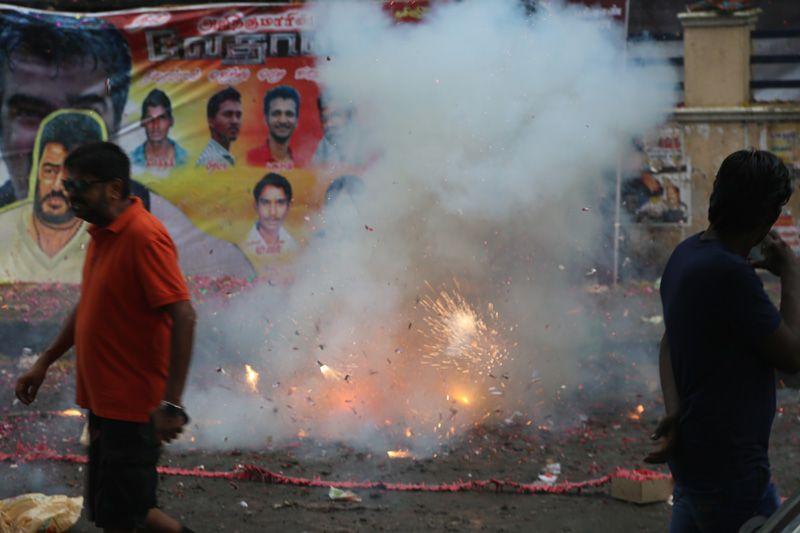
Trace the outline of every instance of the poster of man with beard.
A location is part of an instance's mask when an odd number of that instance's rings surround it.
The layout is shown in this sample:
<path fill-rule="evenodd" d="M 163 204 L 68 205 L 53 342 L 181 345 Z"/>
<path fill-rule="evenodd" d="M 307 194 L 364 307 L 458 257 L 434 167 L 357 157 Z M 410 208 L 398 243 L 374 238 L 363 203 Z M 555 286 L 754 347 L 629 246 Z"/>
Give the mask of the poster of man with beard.
<path fill-rule="evenodd" d="M 42 122 L 35 142 L 34 161 L 30 177 L 28 198 L 7 207 L 0 214 L 0 242 L 8 243 L 0 252 L 0 281 L 79 283 L 85 250 L 89 238 L 85 223 L 73 215 L 63 183 L 65 177 L 64 161 L 69 152 L 80 145 L 91 142 L 105 140 L 107 136 L 103 119 L 93 111 L 61 110 L 50 115 Z"/>

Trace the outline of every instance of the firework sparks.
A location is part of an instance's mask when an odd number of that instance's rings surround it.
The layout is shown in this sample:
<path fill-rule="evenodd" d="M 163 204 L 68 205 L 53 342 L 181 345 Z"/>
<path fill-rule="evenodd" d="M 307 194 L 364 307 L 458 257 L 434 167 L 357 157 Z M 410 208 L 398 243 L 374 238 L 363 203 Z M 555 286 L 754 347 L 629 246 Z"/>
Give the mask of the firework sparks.
<path fill-rule="evenodd" d="M 259 373 L 254 370 L 249 364 L 245 364 L 245 377 L 246 381 L 253 392 L 258 392 Z"/>
<path fill-rule="evenodd" d="M 387 456 L 391 459 L 407 458 L 411 458 L 412 456 L 410 451 L 406 449 L 402 449 L 398 450 L 391 450 L 387 451 Z"/>
<path fill-rule="evenodd" d="M 644 413 L 645 409 L 643 405 L 640 404 L 636 406 L 635 410 L 628 413 L 628 418 L 631 420 L 639 420 L 641 419 L 641 415 Z"/>
<path fill-rule="evenodd" d="M 424 363 L 437 368 L 446 369 L 454 369 L 464 374 L 486 376 L 508 357 L 508 349 L 500 333 L 500 318 L 492 303 L 488 304 L 484 313 L 480 312 L 461 295 L 460 288 L 457 283 L 452 291 L 442 290 L 435 297 L 425 296 L 420 301 L 420 305 L 428 314 L 424 319 L 428 331 L 421 331 L 426 337 L 423 356 Z"/>
<path fill-rule="evenodd" d="M 40 416 L 57 416 L 73 418 L 79 417 L 83 417 L 84 415 L 80 410 L 72 408 L 58 411 L 35 411 L 11 412 L 3 413 L 0 417 L 4 419 L 23 418 L 39 415 Z"/>
<path fill-rule="evenodd" d="M 327 380 L 340 380 L 345 379 L 346 375 L 333 369 L 327 365 L 318 360 L 317 363 L 319 367 L 320 371 Z"/>
<path fill-rule="evenodd" d="M 455 392 L 447 395 L 445 400 L 461 404 L 465 406 L 471 405 L 472 401 L 471 397 L 468 393 L 460 392 Z"/>

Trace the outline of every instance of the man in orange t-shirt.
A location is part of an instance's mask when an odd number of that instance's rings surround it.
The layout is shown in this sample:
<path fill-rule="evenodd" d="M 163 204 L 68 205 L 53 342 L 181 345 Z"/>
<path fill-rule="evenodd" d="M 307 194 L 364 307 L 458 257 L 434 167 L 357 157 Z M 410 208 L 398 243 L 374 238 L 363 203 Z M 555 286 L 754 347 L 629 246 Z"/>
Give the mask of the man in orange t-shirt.
<path fill-rule="evenodd" d="M 174 533 L 191 531 L 156 508 L 157 463 L 162 443 L 175 439 L 189 419 L 180 403 L 190 362 L 196 316 L 178 263 L 176 248 L 163 225 L 145 209 L 140 199 L 130 196 L 130 160 L 117 145 L 105 142 L 85 145 L 71 152 L 64 163 L 69 177 L 63 183 L 76 216 L 93 224 L 88 230 L 91 237 L 84 264 L 80 300 L 51 346 L 44 351 L 30 371 L 19 378 L 15 393 L 26 405 L 33 401 L 50 365 L 75 345 L 77 357 L 77 403 L 89 411 L 90 448 L 85 504 L 92 522 L 107 531 L 133 531 L 138 528 Z"/>

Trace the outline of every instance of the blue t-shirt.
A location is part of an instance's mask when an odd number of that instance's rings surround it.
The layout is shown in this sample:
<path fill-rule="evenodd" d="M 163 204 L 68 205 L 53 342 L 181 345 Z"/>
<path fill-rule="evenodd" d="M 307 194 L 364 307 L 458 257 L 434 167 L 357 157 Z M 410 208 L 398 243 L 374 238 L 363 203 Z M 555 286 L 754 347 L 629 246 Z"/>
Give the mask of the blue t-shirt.
<path fill-rule="evenodd" d="M 671 361 L 680 400 L 679 447 L 670 467 L 677 480 L 685 485 L 700 488 L 717 484 L 721 481 L 747 478 L 763 470 L 769 471 L 768 442 L 776 406 L 774 369 L 758 353 L 758 344 L 779 327 L 781 316 L 764 291 L 762 282 L 746 259 L 730 251 L 718 239 L 702 240 L 699 233 L 682 242 L 671 255 L 662 277 L 661 296 Z"/>

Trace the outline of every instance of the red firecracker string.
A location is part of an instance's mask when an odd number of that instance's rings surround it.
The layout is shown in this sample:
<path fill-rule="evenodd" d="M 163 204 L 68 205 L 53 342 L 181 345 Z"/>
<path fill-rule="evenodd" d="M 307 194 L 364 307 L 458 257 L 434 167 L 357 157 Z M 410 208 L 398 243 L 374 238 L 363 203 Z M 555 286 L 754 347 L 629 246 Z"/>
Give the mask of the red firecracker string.
<path fill-rule="evenodd" d="M 607 484 L 614 478 L 620 478 L 641 481 L 668 479 L 670 475 L 650 470 L 631 470 L 618 468 L 612 473 L 598 478 L 575 482 L 565 482 L 550 484 L 540 482 L 526 483 L 497 479 L 459 481 L 451 483 L 428 484 L 424 483 L 397 483 L 378 481 L 333 481 L 316 478 L 311 479 L 287 476 L 264 469 L 255 465 L 237 465 L 236 469 L 229 471 L 208 471 L 203 468 L 188 469 L 162 466 L 157 468 L 160 474 L 167 475 L 252 481 L 284 485 L 327 488 L 332 487 L 346 489 L 372 489 L 393 491 L 440 492 L 453 492 L 509 489 L 514 492 L 528 494 L 546 493 L 551 494 L 563 494 L 579 492 L 584 489 L 601 487 Z M 55 461 L 85 464 L 88 460 L 86 456 L 71 454 L 58 454 L 46 452 L 35 452 L 26 454 L 16 454 L 0 453 L 0 461 L 9 461 L 20 463 L 35 461 Z"/>

